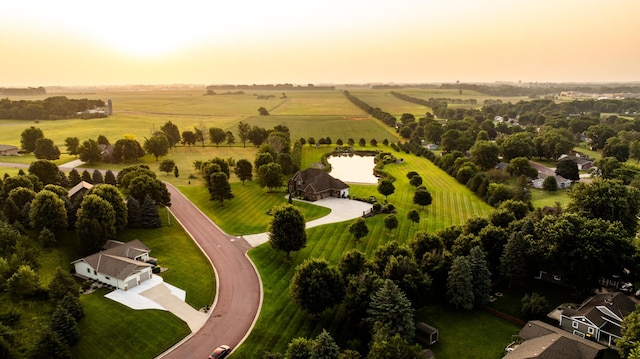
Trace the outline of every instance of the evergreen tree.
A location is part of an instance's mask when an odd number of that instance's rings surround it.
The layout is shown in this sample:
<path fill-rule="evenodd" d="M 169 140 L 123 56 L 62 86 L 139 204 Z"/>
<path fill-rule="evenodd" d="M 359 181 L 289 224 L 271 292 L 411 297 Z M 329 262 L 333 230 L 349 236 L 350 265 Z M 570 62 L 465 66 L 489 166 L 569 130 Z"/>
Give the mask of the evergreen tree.
<path fill-rule="evenodd" d="M 73 187 L 82 181 L 82 179 L 77 170 L 74 167 L 69 173 L 69 186 Z"/>
<path fill-rule="evenodd" d="M 449 298 L 449 302 L 455 305 L 456 309 L 461 308 L 468 310 L 473 308 L 475 300 L 473 286 L 473 275 L 469 259 L 465 256 L 459 256 L 454 259 L 448 276 L 447 285 L 447 294 Z"/>
<path fill-rule="evenodd" d="M 293 339 L 288 345 L 285 355 L 286 359 L 309 359 L 311 355 L 311 348 L 315 341 L 302 337 L 298 337 Z"/>
<path fill-rule="evenodd" d="M 107 184 L 115 186 L 117 184 L 115 175 L 113 173 L 111 170 L 107 170 L 104 177 L 104 183 Z"/>
<path fill-rule="evenodd" d="M 99 170 L 95 169 L 92 174 L 92 183 L 95 185 L 104 183 L 104 179 L 102 174 Z"/>
<path fill-rule="evenodd" d="M 52 247 L 56 242 L 55 234 L 45 227 L 46 228 L 42 228 L 38 236 L 38 241 L 44 246 L 42 247 L 48 248 Z"/>
<path fill-rule="evenodd" d="M 390 279 L 386 279 L 381 288 L 376 291 L 373 295 L 367 311 L 368 317 L 366 322 L 373 324 L 377 322 L 381 323 L 387 327 L 391 335 L 399 334 L 403 338 L 409 340 L 413 339 L 415 331 L 413 317 L 414 319 L 414 311 L 409 300 L 401 289 Z"/>
<path fill-rule="evenodd" d="M 141 206 L 141 228 L 161 228 L 161 222 L 158 207 L 155 202 L 148 194 L 144 200 Z"/>
<path fill-rule="evenodd" d="M 131 228 L 142 228 L 142 210 L 139 201 L 130 195 L 127 199 L 127 203 L 128 227 Z"/>
<path fill-rule="evenodd" d="M 80 320 L 84 315 L 84 311 L 82 303 L 78 295 L 78 291 L 74 292 L 68 292 L 62 299 L 58 301 L 58 305 L 65 309 L 76 321 Z"/>
<path fill-rule="evenodd" d="M 473 276 L 473 284 L 474 300 L 477 305 L 484 305 L 488 303 L 491 290 L 491 272 L 489 271 L 485 253 L 481 247 L 476 246 L 470 250 L 469 260 Z"/>
<path fill-rule="evenodd" d="M 31 296 L 40 289 L 40 282 L 38 274 L 28 265 L 21 265 L 18 269 L 7 281 L 5 285 L 11 295 L 17 298 L 23 298 Z"/>
<path fill-rule="evenodd" d="M 49 297 L 54 300 L 60 300 L 68 294 L 78 297 L 79 293 L 79 289 L 72 275 L 64 270 L 60 267 L 56 267 L 53 278 L 48 286 Z"/>
<path fill-rule="evenodd" d="M 327 330 L 323 329 L 321 333 L 314 339 L 311 346 L 310 354 L 310 359 L 337 359 L 340 354 L 340 349 L 333 338 Z"/>
<path fill-rule="evenodd" d="M 81 180 L 89 183 L 93 183 L 91 174 L 87 171 L 89 170 L 85 170 L 82 172 L 81 179 Z"/>
<path fill-rule="evenodd" d="M 69 179 L 68 178 L 65 172 L 61 171 L 59 171 L 60 179 L 60 186 L 65 187 L 69 187 L 70 185 Z"/>
<path fill-rule="evenodd" d="M 70 359 L 72 358 L 68 345 L 61 340 L 60 335 L 49 328 L 46 328 L 42 333 L 31 354 L 31 358 Z"/>
<path fill-rule="evenodd" d="M 50 327 L 51 330 L 59 335 L 62 342 L 70 346 L 74 345 L 78 341 L 79 337 L 79 332 L 76 321 L 67 310 L 60 306 L 58 306 L 54 311 L 51 318 Z"/>

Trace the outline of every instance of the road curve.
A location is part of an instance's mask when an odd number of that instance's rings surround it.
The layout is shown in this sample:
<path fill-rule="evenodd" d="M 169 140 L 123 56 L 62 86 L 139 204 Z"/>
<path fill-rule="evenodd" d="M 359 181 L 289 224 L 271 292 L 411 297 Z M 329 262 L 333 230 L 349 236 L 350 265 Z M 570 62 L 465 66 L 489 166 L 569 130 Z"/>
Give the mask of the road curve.
<path fill-rule="evenodd" d="M 167 183 L 167 187 L 171 195 L 171 212 L 209 258 L 216 273 L 216 296 L 208 319 L 202 328 L 159 356 L 164 359 L 205 358 L 219 345 L 225 344 L 235 348 L 244 341 L 258 317 L 263 298 L 262 285 L 257 270 L 246 254 L 251 247 L 244 239 L 230 236 L 224 233 L 207 217 L 173 186 Z"/>

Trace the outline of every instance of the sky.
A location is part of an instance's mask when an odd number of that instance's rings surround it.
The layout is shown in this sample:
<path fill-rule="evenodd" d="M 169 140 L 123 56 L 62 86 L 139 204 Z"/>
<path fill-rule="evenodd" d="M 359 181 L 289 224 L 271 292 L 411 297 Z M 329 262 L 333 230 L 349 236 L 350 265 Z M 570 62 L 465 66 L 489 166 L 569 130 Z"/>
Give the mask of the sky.
<path fill-rule="evenodd" d="M 333 0 L 311 1 L 289 0 L 182 0 L 178 1 L 136 0 L 87 1 L 71 0 L 21 0 L 3 2 L 0 13 L 0 86 L 55 86 L 149 84 L 264 84 L 268 83 L 319 84 L 479 82 L 640 82 L 640 0 Z"/>

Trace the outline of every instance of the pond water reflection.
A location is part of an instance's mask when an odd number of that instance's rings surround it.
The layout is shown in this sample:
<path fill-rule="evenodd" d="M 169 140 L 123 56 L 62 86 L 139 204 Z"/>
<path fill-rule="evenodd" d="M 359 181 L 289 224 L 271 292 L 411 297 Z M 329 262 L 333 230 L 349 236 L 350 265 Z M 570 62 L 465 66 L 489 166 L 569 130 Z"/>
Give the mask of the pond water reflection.
<path fill-rule="evenodd" d="M 360 183 L 373 184 L 377 184 L 378 180 L 376 176 L 374 176 L 373 171 L 375 165 L 374 160 L 374 156 L 362 156 L 354 155 L 352 156 L 332 156 L 328 157 L 328 161 L 331 165 L 332 169 L 330 173 L 333 177 L 337 178 L 345 182 Z"/>

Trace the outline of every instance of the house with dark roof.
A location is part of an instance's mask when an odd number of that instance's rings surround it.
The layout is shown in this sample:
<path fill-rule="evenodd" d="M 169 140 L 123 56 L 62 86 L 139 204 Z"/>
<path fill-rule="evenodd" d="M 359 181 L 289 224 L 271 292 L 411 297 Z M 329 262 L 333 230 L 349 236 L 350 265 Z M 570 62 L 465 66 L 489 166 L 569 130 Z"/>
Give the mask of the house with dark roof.
<path fill-rule="evenodd" d="M 104 250 L 99 252 L 72 262 L 76 275 L 85 278 L 92 279 L 125 291 L 134 287 L 151 278 L 153 264 L 147 262 L 151 259 L 149 256 L 150 249 L 139 240 L 135 240 L 125 243 L 117 241 L 108 241 L 105 245 Z"/>
<path fill-rule="evenodd" d="M 574 156 L 564 154 L 559 157 L 559 159 L 566 158 L 568 158 L 573 161 L 577 164 L 578 170 L 585 170 L 589 169 L 593 167 L 593 161 L 589 159 L 584 157 Z"/>
<path fill-rule="evenodd" d="M 301 197 L 311 201 L 315 201 L 320 199 L 329 197 L 346 198 L 349 196 L 349 186 L 342 181 L 331 176 L 326 172 L 322 170 L 314 168 L 309 168 L 303 171 L 298 171 L 288 182 L 288 192 L 297 197 Z"/>
<path fill-rule="evenodd" d="M 517 336 L 517 339 L 506 347 L 504 359 L 531 359 L 529 358 L 550 359 L 600 359 L 606 347 L 578 336 L 573 335 L 557 327 L 537 320 L 527 322 Z"/>
<path fill-rule="evenodd" d="M 94 188 L 92 184 L 85 181 L 82 181 L 70 189 L 68 191 L 67 197 L 69 198 L 72 203 L 78 198 L 81 198 L 86 192 L 92 188 Z"/>
<path fill-rule="evenodd" d="M 621 330 L 622 320 L 628 315 L 633 312 L 636 306 L 635 302 L 622 292 L 608 292 L 598 294 L 588 299 L 580 305 L 578 309 L 567 308 L 562 311 L 559 324 L 561 328 L 575 335 L 595 341 L 611 347 L 615 346 L 615 340 L 622 337 Z"/>
<path fill-rule="evenodd" d="M 566 189 L 570 187 L 572 183 L 572 181 L 561 176 L 557 175 L 553 175 L 553 177 L 555 177 L 558 189 Z M 542 189 L 543 187 L 544 179 L 548 176 L 542 176 L 538 178 L 533 180 L 532 184 L 534 188 Z"/>

